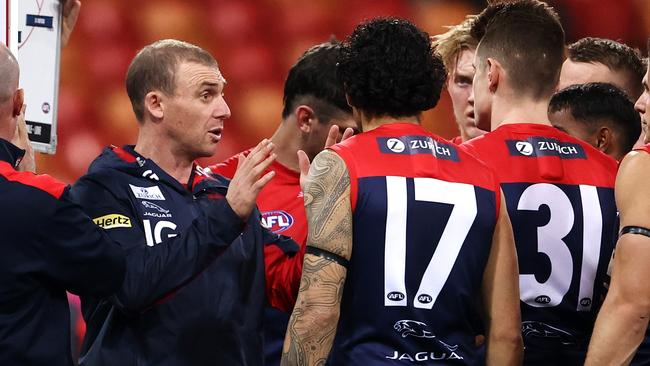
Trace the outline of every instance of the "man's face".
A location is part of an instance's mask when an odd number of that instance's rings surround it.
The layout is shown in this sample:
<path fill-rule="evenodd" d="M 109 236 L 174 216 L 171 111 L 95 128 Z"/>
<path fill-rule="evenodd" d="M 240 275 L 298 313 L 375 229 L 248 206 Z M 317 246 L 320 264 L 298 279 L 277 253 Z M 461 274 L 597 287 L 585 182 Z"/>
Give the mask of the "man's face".
<path fill-rule="evenodd" d="M 588 143 L 596 148 L 599 148 L 596 134 L 592 134 L 584 124 L 574 119 L 571 113 L 568 109 L 563 109 L 549 114 L 549 118 L 553 126 L 562 131 L 578 139 Z"/>
<path fill-rule="evenodd" d="M 339 140 L 342 136 L 344 131 L 348 128 L 352 128 L 356 135 L 359 131 L 359 128 L 356 122 L 353 118 L 352 114 L 343 112 L 336 117 L 331 119 L 326 124 L 317 119 L 312 124 L 310 133 L 303 137 L 304 139 L 302 149 L 312 161 L 314 157 L 323 150 L 329 131 L 332 125 L 337 125 L 339 129 Z"/>
<path fill-rule="evenodd" d="M 469 98 L 469 104 L 473 106 L 476 126 L 481 129 L 487 131 L 491 131 L 491 119 L 492 97 L 491 93 L 489 89 L 488 74 L 487 64 L 480 59 L 476 54 L 473 63 L 475 70 L 472 91 Z"/>
<path fill-rule="evenodd" d="M 635 110 L 639 112 L 641 117 L 642 127 L 642 133 L 644 137 L 644 143 L 650 143 L 650 137 L 648 133 L 648 112 L 650 108 L 649 77 L 648 70 L 643 79 L 643 83 L 644 91 L 635 104 Z"/>
<path fill-rule="evenodd" d="M 462 130 L 467 127 L 475 127 L 474 112 L 473 106 L 469 102 L 469 98 L 472 90 L 472 86 L 474 75 L 474 68 L 472 64 L 474 57 L 475 50 L 465 49 L 459 53 L 455 66 L 450 75 L 447 88 L 452 102 L 455 120 Z"/>
<path fill-rule="evenodd" d="M 167 104 L 163 104 L 164 119 L 167 129 L 168 141 L 161 141 L 161 144 L 169 143 L 174 153 L 193 160 L 200 157 L 209 157 L 214 154 L 224 126 L 224 120 L 230 117 L 230 110 L 223 96 L 225 81 L 218 68 L 191 62 L 183 62 L 178 65 L 176 75 L 176 90 L 174 95 L 165 99 Z"/>
<path fill-rule="evenodd" d="M 606 65 L 599 63 L 577 62 L 566 59 L 563 63 L 557 90 L 561 90 L 571 85 L 582 84 L 593 82 L 602 82 L 612 84 L 623 90 L 630 96 L 630 87 L 628 84 L 628 80 L 623 73 L 611 70 Z"/>

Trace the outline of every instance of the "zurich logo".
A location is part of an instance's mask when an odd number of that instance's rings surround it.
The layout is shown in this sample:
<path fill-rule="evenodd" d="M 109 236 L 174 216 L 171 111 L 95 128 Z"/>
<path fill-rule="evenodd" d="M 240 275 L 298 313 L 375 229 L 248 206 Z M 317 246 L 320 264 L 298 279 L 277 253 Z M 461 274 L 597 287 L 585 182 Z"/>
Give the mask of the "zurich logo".
<path fill-rule="evenodd" d="M 396 138 L 391 138 L 386 141 L 386 143 L 387 147 L 392 151 L 396 153 L 400 153 L 404 151 L 405 149 L 405 144 L 400 140 Z"/>
<path fill-rule="evenodd" d="M 277 210 L 275 211 L 270 211 L 262 212 L 262 216 L 261 220 L 262 226 L 271 231 L 275 233 L 279 233 L 284 231 L 290 228 L 293 224 L 294 220 L 292 216 L 288 213 L 284 211 Z"/>
<path fill-rule="evenodd" d="M 169 213 L 169 210 L 163 208 L 158 205 L 155 204 L 148 201 L 142 201 L 142 205 L 146 208 L 153 209 L 159 212 L 164 213 Z"/>
<path fill-rule="evenodd" d="M 517 141 L 515 145 L 516 149 L 523 155 L 528 156 L 532 155 L 534 150 L 532 144 L 526 141 Z"/>

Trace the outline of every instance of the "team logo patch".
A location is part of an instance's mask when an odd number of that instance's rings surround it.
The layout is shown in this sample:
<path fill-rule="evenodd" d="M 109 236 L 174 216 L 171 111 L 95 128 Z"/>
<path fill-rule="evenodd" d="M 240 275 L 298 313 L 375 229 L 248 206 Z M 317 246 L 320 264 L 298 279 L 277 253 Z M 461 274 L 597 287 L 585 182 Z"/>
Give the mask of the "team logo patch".
<path fill-rule="evenodd" d="M 110 214 L 95 218 L 94 217 L 93 221 L 96 225 L 104 229 L 109 229 L 123 227 L 128 228 L 132 227 L 131 221 L 129 217 L 119 214 Z"/>
<path fill-rule="evenodd" d="M 153 200 L 165 200 L 165 199 L 159 187 L 158 186 L 146 187 L 140 187 L 129 184 L 130 187 L 135 197 L 140 199 Z"/>
<path fill-rule="evenodd" d="M 580 144 L 568 142 L 562 142 L 553 138 L 534 136 L 535 137 L 530 137 L 525 140 L 506 140 L 506 144 L 511 156 L 539 157 L 544 156 L 556 156 L 562 159 L 586 159 L 586 154 L 583 148 Z"/>
<path fill-rule="evenodd" d="M 431 331 L 426 323 L 414 320 L 399 320 L 394 324 L 393 328 L 404 338 L 408 337 L 425 338 L 430 341 L 430 349 L 417 352 L 404 352 L 396 350 L 390 355 L 385 355 L 386 359 L 401 361 L 408 361 L 412 362 L 425 361 L 452 360 L 450 359 L 461 360 L 464 358 L 456 352 L 460 346 L 456 345 L 451 345 L 443 341 Z"/>
<path fill-rule="evenodd" d="M 284 231 L 290 228 L 293 224 L 294 220 L 292 216 L 288 213 L 280 210 L 263 212 L 262 213 L 261 224 L 267 229 L 275 233 L 279 233 Z"/>
<path fill-rule="evenodd" d="M 535 338 L 544 338 L 546 339 L 551 338 L 556 340 L 565 345 L 576 344 L 574 336 L 570 333 L 542 322 L 534 321 L 522 321 L 522 334 L 524 339 Z"/>
<path fill-rule="evenodd" d="M 376 139 L 381 153 L 392 154 L 409 155 L 422 154 L 431 155 L 439 159 L 448 160 L 458 162 L 459 158 L 457 149 L 454 145 L 440 142 L 428 136 L 422 135 L 416 135 L 412 136 L 390 137 L 380 137 Z"/>
<path fill-rule="evenodd" d="M 145 201 L 141 201 L 142 205 L 146 208 L 153 209 L 159 212 L 164 213 L 169 213 L 169 210 L 162 208 L 162 207 L 151 202 Z"/>

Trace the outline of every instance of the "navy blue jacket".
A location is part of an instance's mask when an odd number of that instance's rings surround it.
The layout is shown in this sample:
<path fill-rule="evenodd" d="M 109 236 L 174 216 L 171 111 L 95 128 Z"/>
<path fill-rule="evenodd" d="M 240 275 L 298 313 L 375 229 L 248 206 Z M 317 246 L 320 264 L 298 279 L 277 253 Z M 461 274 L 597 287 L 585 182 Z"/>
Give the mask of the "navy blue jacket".
<path fill-rule="evenodd" d="M 262 230 L 257 210 L 252 214 L 245 227 L 224 199 L 228 180 L 206 176 L 199 168 L 194 170 L 187 185 L 182 185 L 153 162 L 137 154 L 132 147 L 112 148 L 105 150 L 92 164 L 87 175 L 81 178 L 73 188 L 73 193 L 84 208 L 127 252 L 144 247 L 161 249 L 150 257 L 135 261 L 127 260 L 126 278 L 122 287 L 115 295 L 107 298 L 82 297 L 83 313 L 88 324 L 80 364 L 87 365 L 263 365 L 262 314 L 265 302 L 263 246 L 273 234 Z M 219 220 L 206 225 L 201 213 L 207 196 L 220 205 Z M 218 258 L 207 250 L 207 243 L 217 240 L 233 244 Z M 121 221 L 128 220 L 130 225 L 120 226 Z M 280 240 L 281 245 L 297 244 Z"/>
<path fill-rule="evenodd" d="M 16 171 L 15 166 L 25 152 L 0 138 L 0 210 L 4 212 L 0 225 L 0 307 L 0 365 L 72 365 L 70 346 L 70 322 L 66 290 L 78 294 L 106 295 L 114 291 L 121 285 L 125 265 L 123 252 L 69 198 L 69 187 L 48 176 Z"/>

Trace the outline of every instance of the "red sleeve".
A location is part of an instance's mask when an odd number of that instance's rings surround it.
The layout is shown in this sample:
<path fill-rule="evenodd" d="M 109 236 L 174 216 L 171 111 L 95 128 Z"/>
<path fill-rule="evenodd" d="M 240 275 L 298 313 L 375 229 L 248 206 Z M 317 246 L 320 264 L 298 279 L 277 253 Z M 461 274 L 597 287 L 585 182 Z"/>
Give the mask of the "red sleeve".
<path fill-rule="evenodd" d="M 266 284 L 266 294 L 270 306 L 290 314 L 295 304 L 300 284 L 304 255 L 306 246 L 302 245 L 299 252 L 292 256 L 287 255 L 280 245 L 265 245 L 264 251 Z"/>
<path fill-rule="evenodd" d="M 225 160 L 219 163 L 207 167 L 212 174 L 218 174 L 224 177 L 231 179 L 234 175 L 238 165 L 238 153 Z M 248 155 L 250 153 L 250 149 L 242 152 L 244 155 Z"/>

